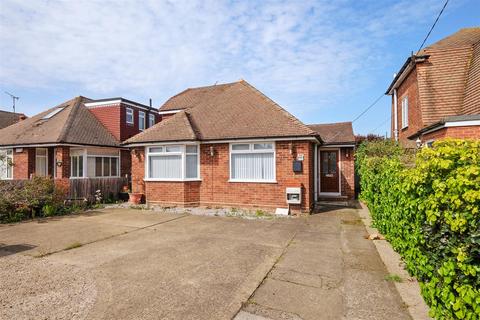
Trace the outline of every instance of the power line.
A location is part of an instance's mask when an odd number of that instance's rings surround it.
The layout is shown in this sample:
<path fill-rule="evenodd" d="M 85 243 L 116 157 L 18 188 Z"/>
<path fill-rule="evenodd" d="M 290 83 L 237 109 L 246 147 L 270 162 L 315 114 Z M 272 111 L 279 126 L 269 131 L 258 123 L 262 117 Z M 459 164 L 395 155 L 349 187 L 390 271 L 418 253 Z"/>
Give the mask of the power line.
<path fill-rule="evenodd" d="M 391 115 L 386 118 L 388 119 L 386 119 L 379 125 L 374 129 L 371 132 L 373 133 L 381 127 L 390 120 L 391 120 Z"/>
<path fill-rule="evenodd" d="M 383 96 L 384 98 L 385 94 L 383 93 L 371 104 L 361 113 L 352 121 L 352 123 L 359 119 L 361 117 L 369 110 L 374 106 L 380 101 Z"/>
<path fill-rule="evenodd" d="M 449 1 L 450 0 L 446 0 L 446 1 L 443 6 L 435 21 L 429 31 L 422 43 L 417 52 L 417 54 L 418 54 L 426 42 L 430 35 L 443 12 L 447 5 Z"/>

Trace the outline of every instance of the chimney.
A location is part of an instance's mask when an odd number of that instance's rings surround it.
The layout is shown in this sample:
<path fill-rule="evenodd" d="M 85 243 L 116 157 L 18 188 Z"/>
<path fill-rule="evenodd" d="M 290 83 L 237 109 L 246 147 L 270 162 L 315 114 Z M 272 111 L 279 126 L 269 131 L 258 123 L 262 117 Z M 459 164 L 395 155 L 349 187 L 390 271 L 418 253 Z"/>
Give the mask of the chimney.
<path fill-rule="evenodd" d="M 149 99 L 149 105 L 151 109 L 152 106 L 152 98 Z"/>
<path fill-rule="evenodd" d="M 18 121 L 22 121 L 28 118 L 26 116 L 22 114 L 22 115 L 19 116 Z"/>

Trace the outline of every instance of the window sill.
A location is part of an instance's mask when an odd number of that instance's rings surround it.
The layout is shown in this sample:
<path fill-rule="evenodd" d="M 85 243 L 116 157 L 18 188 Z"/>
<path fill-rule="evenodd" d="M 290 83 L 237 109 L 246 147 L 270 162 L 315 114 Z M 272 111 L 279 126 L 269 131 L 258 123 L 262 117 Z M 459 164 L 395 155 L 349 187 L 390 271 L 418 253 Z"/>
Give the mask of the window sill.
<path fill-rule="evenodd" d="M 202 181 L 202 179 L 161 179 L 149 178 L 145 178 L 147 179 L 143 179 L 143 181 L 148 182 L 189 182 Z"/>
<path fill-rule="evenodd" d="M 231 183 L 262 183 L 271 184 L 275 184 L 278 182 L 275 180 L 235 180 L 231 179 L 227 181 Z"/>
<path fill-rule="evenodd" d="M 404 126 L 400 129 L 403 130 L 404 130 L 408 128 L 408 124 L 407 126 Z"/>

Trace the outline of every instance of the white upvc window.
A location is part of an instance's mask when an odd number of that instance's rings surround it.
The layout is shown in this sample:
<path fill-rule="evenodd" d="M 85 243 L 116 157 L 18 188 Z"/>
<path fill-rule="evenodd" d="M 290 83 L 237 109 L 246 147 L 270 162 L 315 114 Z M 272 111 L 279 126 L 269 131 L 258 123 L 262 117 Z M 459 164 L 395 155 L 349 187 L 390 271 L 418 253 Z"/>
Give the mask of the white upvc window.
<path fill-rule="evenodd" d="M 146 174 L 146 180 L 157 181 L 177 181 L 200 180 L 199 170 L 200 166 L 199 145 L 195 144 L 188 144 L 186 145 L 163 145 L 148 147 L 147 149 Z"/>
<path fill-rule="evenodd" d="M 141 131 L 145 130 L 146 122 L 145 112 L 141 111 L 139 111 L 139 130 Z"/>
<path fill-rule="evenodd" d="M 70 158 L 71 167 L 70 176 L 72 178 L 80 178 L 84 176 L 84 159 L 83 155 L 72 155 Z"/>
<path fill-rule="evenodd" d="M 46 148 L 36 148 L 35 167 L 35 175 L 37 176 L 44 177 L 48 175 L 48 149 Z"/>
<path fill-rule="evenodd" d="M 155 122 L 155 115 L 153 114 L 149 114 L 149 128 L 153 126 L 154 126 Z"/>
<path fill-rule="evenodd" d="M 408 127 L 408 96 L 406 96 L 402 98 L 402 129 Z"/>
<path fill-rule="evenodd" d="M 236 143 L 230 144 L 230 181 L 235 182 L 276 182 L 275 146 L 275 142 L 263 142 L 259 143 Z"/>
<path fill-rule="evenodd" d="M 129 124 L 134 124 L 134 112 L 132 108 L 128 108 L 127 106 L 126 111 L 126 123 Z"/>
<path fill-rule="evenodd" d="M 4 150 L 0 150 L 0 180 L 14 179 L 13 178 L 13 149 L 2 149 Z"/>

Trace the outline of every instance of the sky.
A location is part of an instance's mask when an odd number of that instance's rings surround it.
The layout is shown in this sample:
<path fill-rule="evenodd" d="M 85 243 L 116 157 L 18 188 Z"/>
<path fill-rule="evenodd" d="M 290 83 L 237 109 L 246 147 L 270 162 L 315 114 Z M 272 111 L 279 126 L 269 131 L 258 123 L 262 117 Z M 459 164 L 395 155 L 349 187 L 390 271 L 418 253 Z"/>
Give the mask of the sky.
<path fill-rule="evenodd" d="M 16 110 L 30 116 L 78 95 L 99 99 L 119 96 L 146 104 L 152 98 L 154 106 L 159 107 L 170 97 L 187 88 L 246 80 L 305 123 L 327 123 L 353 120 L 385 91 L 393 78 L 412 51 L 416 52 L 443 5 L 443 0 L 360 1 L 356 0 L 302 1 L 228 1 L 190 0 L 168 1 L 154 0 L 138 1 L 116 0 L 38 1 L 0 0 L 0 109 L 11 110 L 12 101 L 5 91 L 20 97 Z M 431 44 L 463 28 L 480 25 L 480 0 L 451 0 L 427 42 Z M 390 130 L 390 96 L 383 96 L 379 102 L 353 124 L 356 134 L 374 133 L 384 135 Z"/>

